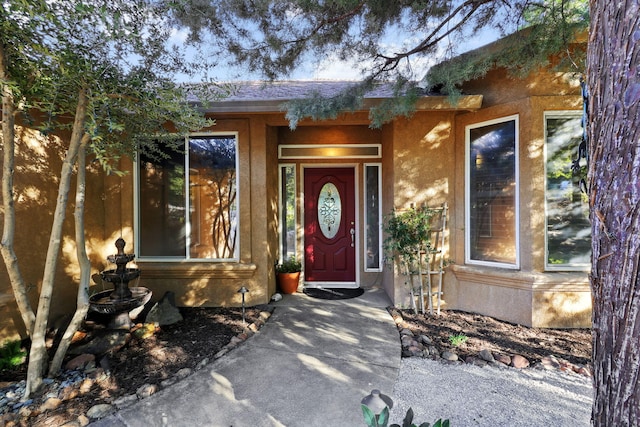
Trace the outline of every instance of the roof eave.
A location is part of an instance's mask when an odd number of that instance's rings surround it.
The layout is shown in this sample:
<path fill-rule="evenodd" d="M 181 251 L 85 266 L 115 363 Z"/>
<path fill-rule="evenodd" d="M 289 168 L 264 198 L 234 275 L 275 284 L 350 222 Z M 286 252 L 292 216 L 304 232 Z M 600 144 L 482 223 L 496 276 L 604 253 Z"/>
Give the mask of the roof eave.
<path fill-rule="evenodd" d="M 204 113 L 276 113 L 284 111 L 283 104 L 287 102 L 286 100 L 245 100 L 241 101 L 224 101 L 211 103 L 205 106 L 200 105 Z M 474 111 L 480 109 L 482 104 L 483 95 L 462 95 L 457 98 L 457 102 L 454 106 L 448 96 L 428 96 L 420 98 L 416 104 L 416 111 Z M 386 98 L 366 98 L 360 111 L 366 111 L 380 104 Z"/>

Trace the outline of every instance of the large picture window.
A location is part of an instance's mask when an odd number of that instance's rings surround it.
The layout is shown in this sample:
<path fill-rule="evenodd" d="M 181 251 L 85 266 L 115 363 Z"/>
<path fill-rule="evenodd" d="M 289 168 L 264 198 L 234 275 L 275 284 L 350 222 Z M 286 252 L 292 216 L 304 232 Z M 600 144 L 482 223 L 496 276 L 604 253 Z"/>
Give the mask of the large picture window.
<path fill-rule="evenodd" d="M 168 150 L 162 158 L 141 155 L 138 162 L 138 245 L 140 257 L 185 260 L 238 260 L 237 232 L 238 228 L 237 186 L 237 135 L 197 134 L 186 138 L 184 153 Z"/>
<path fill-rule="evenodd" d="M 513 116 L 504 119 L 476 124 L 466 128 L 467 151 L 466 174 L 466 262 L 471 263 L 493 265 L 516 269 L 519 265 L 518 242 L 519 238 L 518 227 L 518 116 Z"/>
<path fill-rule="evenodd" d="M 580 179 L 586 176 L 586 166 L 583 162 L 580 170 L 572 171 L 572 161 L 576 157 L 582 137 L 581 114 L 577 113 L 545 113 L 546 140 L 546 268 L 552 270 L 569 270 L 586 269 L 590 265 L 591 247 L 591 234 L 587 196 L 580 190 Z"/>

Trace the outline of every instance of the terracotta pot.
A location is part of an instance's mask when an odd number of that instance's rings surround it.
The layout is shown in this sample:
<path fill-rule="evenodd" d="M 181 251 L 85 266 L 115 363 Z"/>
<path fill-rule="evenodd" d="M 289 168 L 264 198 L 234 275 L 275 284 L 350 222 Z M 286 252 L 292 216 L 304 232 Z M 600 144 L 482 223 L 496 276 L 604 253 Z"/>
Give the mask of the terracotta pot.
<path fill-rule="evenodd" d="M 295 272 L 291 273 L 277 273 L 278 284 L 281 292 L 285 294 L 291 294 L 297 292 L 297 290 L 299 283 L 300 272 Z"/>

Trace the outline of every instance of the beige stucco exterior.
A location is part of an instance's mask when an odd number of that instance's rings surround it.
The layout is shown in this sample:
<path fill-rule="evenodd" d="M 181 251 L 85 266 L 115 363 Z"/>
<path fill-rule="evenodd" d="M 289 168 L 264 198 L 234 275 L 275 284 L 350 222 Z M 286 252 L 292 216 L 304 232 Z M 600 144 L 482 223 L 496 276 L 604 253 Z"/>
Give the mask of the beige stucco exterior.
<path fill-rule="evenodd" d="M 361 187 L 364 163 L 382 164 L 382 213 L 413 204 L 435 206 L 448 203 L 450 214 L 444 257 L 451 262 L 444 277 L 443 307 L 481 313 L 528 326 L 553 327 L 586 327 L 590 325 L 591 296 L 586 272 L 545 272 L 544 111 L 581 110 L 581 99 L 576 80 L 564 75 L 538 73 L 526 80 L 510 79 L 499 69 L 481 81 L 467 83 L 461 105 L 451 108 L 446 97 L 426 97 L 411 118 L 399 118 L 377 130 L 370 129 L 366 112 L 348 113 L 326 122 L 304 121 L 292 132 L 281 111 L 242 111 L 244 103 L 234 104 L 234 111 L 224 112 L 225 102 L 219 103 L 211 115 L 217 122 L 211 130 L 237 132 L 239 152 L 239 238 L 240 258 L 238 262 L 136 262 L 142 271 L 140 284 L 152 290 L 156 301 L 167 291 L 173 291 L 180 306 L 238 306 L 242 298 L 237 291 L 242 285 L 251 290 L 245 297 L 248 305 L 267 303 L 276 291 L 274 268 L 279 256 L 278 197 L 278 163 L 295 164 L 298 177 L 303 167 L 313 165 L 348 165 L 354 167 Z M 468 125 L 514 115 L 518 116 L 520 197 L 519 201 L 520 265 L 517 270 L 465 264 L 465 129 Z M 41 280 L 63 151 L 58 138 L 45 139 L 26 129 L 20 136 L 15 180 L 17 219 L 15 248 L 34 306 Z M 95 274 L 108 267 L 106 256 L 115 253 L 114 240 L 121 236 L 128 242 L 124 252 L 135 252 L 135 224 L 133 163 L 123 158 L 120 166 L 131 173 L 122 177 L 104 175 L 94 164 L 90 168 L 86 214 L 88 250 Z M 78 274 L 73 235 L 73 194 L 72 190 L 57 276 L 57 286 L 52 307 L 52 321 L 73 311 Z M 278 146 L 289 144 L 315 145 L 330 144 L 381 144 L 382 156 L 377 159 L 331 158 L 278 160 Z M 384 287 L 395 306 L 410 305 L 404 277 L 386 263 L 382 272 L 367 272 L 359 261 L 358 284 L 363 287 Z M 5 267 L 0 268 L 0 340 L 24 333 L 11 292 Z M 362 259 L 364 212 L 358 209 L 358 256 Z M 93 289 L 103 290 L 97 274 Z"/>

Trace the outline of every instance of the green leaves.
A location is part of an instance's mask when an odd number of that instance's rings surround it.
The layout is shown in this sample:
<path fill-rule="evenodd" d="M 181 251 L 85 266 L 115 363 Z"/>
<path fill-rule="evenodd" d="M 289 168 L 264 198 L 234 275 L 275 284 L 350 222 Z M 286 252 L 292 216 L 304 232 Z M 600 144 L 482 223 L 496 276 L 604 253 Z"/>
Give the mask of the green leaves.
<path fill-rule="evenodd" d="M 384 242 L 384 248 L 388 259 L 392 259 L 397 255 L 404 268 L 411 268 L 418 260 L 418 253 L 429 249 L 430 245 L 431 229 L 430 220 L 434 213 L 428 208 L 411 208 L 404 211 L 394 211 L 385 218 L 384 230 L 388 235 Z"/>
<path fill-rule="evenodd" d="M 381 413 L 377 415 L 368 407 L 363 404 L 361 406 L 366 423 L 368 427 L 387 427 L 389 420 L 390 413 L 388 407 L 384 407 Z"/>

